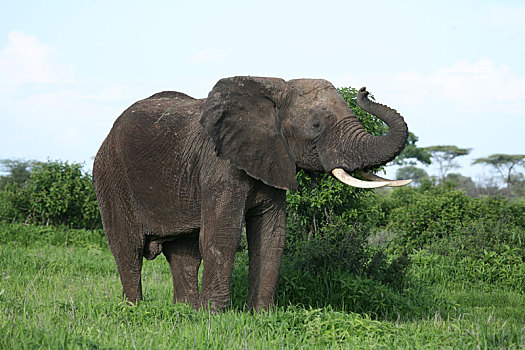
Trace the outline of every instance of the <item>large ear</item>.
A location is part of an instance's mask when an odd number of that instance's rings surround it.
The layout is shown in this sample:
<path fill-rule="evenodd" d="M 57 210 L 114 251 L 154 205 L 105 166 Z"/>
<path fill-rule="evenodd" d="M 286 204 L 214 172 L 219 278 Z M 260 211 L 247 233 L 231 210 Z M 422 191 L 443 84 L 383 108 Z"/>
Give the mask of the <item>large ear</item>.
<path fill-rule="evenodd" d="M 220 158 L 229 160 L 232 164 L 243 170 L 249 175 L 262 181 L 266 184 L 281 189 L 297 189 L 296 170 L 295 161 L 287 142 L 281 131 L 279 115 L 281 102 L 281 97 L 285 95 L 286 81 L 275 78 L 240 77 L 221 79 L 209 93 L 201 120 L 201 124 L 214 143 L 216 153 Z"/>

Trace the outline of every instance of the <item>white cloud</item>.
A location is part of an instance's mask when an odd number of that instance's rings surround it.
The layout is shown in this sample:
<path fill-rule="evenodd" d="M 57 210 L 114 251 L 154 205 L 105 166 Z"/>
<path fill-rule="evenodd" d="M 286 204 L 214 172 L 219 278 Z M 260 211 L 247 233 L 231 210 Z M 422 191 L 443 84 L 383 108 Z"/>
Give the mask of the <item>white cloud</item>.
<path fill-rule="evenodd" d="M 13 31 L 8 34 L 8 44 L 0 53 L 0 79 L 5 85 L 12 86 L 18 86 L 29 83 L 70 83 L 75 81 L 74 76 L 74 70 L 73 66 L 60 63 L 53 60 L 53 55 L 57 52 L 54 48 L 39 41 L 36 37 L 25 34 L 19 31 Z"/>
<path fill-rule="evenodd" d="M 481 111 L 486 112 L 500 111 L 506 113 L 523 115 L 525 104 L 525 77 L 515 76 L 509 66 L 497 66 L 491 59 L 483 58 L 473 62 L 462 60 L 454 62 L 451 66 L 442 68 L 435 72 L 428 75 L 424 75 L 416 72 L 406 72 L 397 76 L 396 81 L 415 92 L 410 98 L 412 103 L 418 102 L 425 103 L 430 99 L 444 98 L 447 100 L 456 102 L 461 106 L 473 112 Z"/>
<path fill-rule="evenodd" d="M 27 158 L 43 160 L 47 158 L 79 161 L 88 160 L 92 157 L 118 115 L 132 102 L 138 99 L 137 94 L 124 85 L 99 83 L 95 85 L 77 81 L 72 65 L 61 63 L 55 59 L 57 50 L 33 37 L 18 31 L 12 31 L 8 36 L 8 45 L 0 50 L 0 91 L 0 99 L 2 127 L 0 131 L 0 158 Z"/>
<path fill-rule="evenodd" d="M 188 61 L 191 63 L 201 63 L 214 62 L 218 62 L 222 61 L 224 57 L 223 54 L 217 51 L 210 49 L 206 49 L 197 53 L 190 57 Z"/>

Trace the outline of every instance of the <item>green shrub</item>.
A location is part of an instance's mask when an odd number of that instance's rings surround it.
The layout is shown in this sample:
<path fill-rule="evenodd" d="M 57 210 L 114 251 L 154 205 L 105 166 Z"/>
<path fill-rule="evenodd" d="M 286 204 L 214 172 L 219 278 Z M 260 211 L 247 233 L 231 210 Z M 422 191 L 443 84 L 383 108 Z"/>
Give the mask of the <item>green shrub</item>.
<path fill-rule="evenodd" d="M 399 252 L 414 252 L 415 264 L 422 266 L 419 277 L 431 283 L 483 283 L 490 286 L 507 287 L 523 293 L 525 284 L 525 227 L 524 223 L 525 211 L 525 201 L 513 201 L 500 197 L 488 197 L 472 198 L 450 186 L 441 187 L 427 184 L 420 189 L 406 188 L 393 191 L 389 199 L 385 201 L 390 211 L 390 227 L 395 234 L 390 251 Z"/>
<path fill-rule="evenodd" d="M 369 315 L 376 319 L 387 319 L 392 320 L 417 318 L 426 315 L 433 315 L 436 310 L 445 313 L 451 307 L 444 299 L 437 297 L 431 289 L 422 284 L 403 278 L 403 287 L 388 283 L 388 269 L 395 275 L 408 275 L 406 261 L 384 257 L 385 261 L 377 264 L 382 267 L 386 267 L 383 273 L 371 272 L 375 278 L 368 277 L 373 264 L 369 260 L 364 266 L 352 267 L 353 271 L 360 270 L 359 274 L 350 271 L 343 266 L 331 263 L 324 263 L 321 267 L 313 269 L 313 264 L 305 269 L 300 266 L 301 262 L 288 255 L 283 258 L 276 298 L 276 305 L 286 307 L 292 306 L 315 308 L 326 308 Z M 248 289 L 248 255 L 246 251 L 237 255 L 236 264 L 233 274 L 230 298 L 233 308 L 240 310 L 245 309 Z M 383 275 L 385 282 L 376 278 Z M 376 261 L 384 258 L 377 255 Z"/>
<path fill-rule="evenodd" d="M 301 171 L 298 175 L 299 187 L 297 191 L 289 191 L 287 195 L 288 210 L 287 215 L 287 248 L 292 249 L 296 242 L 306 241 L 317 236 L 326 237 L 336 235 L 338 231 L 352 230 L 356 226 L 369 228 L 377 225 L 383 218 L 381 208 L 377 202 L 375 192 L 351 187 L 346 185 L 327 175 L 311 175 Z M 369 233 L 367 229 L 361 232 Z"/>
<path fill-rule="evenodd" d="M 484 256 L 484 252 L 489 251 L 499 254 L 506 254 L 510 251 L 516 252 L 525 260 L 525 230 L 510 223 L 504 217 L 500 220 L 487 219 L 483 218 L 469 221 L 457 226 L 451 236 L 445 239 L 438 240 L 429 245 L 429 250 L 435 253 L 456 258 L 458 260 L 466 256 L 482 259 Z"/>
<path fill-rule="evenodd" d="M 375 278 L 385 277 L 388 270 L 404 277 L 407 270 L 406 260 L 399 259 L 381 264 L 386 267 L 383 273 L 379 273 L 373 278 L 369 274 L 370 263 L 365 264 L 363 274 L 356 274 L 339 267 L 326 265 L 316 270 L 298 268 L 297 263 L 286 256 L 283 262 L 277 294 L 277 305 L 299 305 L 313 307 L 330 307 L 337 310 L 367 314 L 379 319 L 398 319 L 402 314 L 404 318 L 420 317 L 424 314 L 431 314 L 438 309 L 445 311 L 447 307 L 446 302 L 435 297 L 432 291 L 424 285 L 403 278 L 403 288 Z"/>
<path fill-rule="evenodd" d="M 28 197 L 23 195 L 19 185 L 10 183 L 8 183 L 0 192 L 0 222 L 5 223 L 24 222 L 25 218 L 24 209 L 30 208 L 29 199 Z"/>
<path fill-rule="evenodd" d="M 397 208 L 393 209 L 390 215 L 391 223 L 391 228 L 397 235 L 394 241 L 398 246 L 408 250 L 423 248 L 432 242 L 446 236 L 469 215 L 469 199 L 463 192 L 452 189 L 441 191 L 428 191 L 422 192 L 407 188 L 393 193 L 393 195 L 400 204 Z"/>
<path fill-rule="evenodd" d="M 389 212 L 390 228 L 396 235 L 393 242 L 394 251 L 410 251 L 447 243 L 452 237 L 455 244 L 461 243 L 461 249 L 475 253 L 481 249 L 486 249 L 501 252 L 507 249 L 503 246 L 524 248 L 525 228 L 525 201 L 511 202 L 504 198 L 471 198 L 462 191 L 456 189 L 452 186 L 439 187 L 428 183 L 420 188 L 404 188 L 393 191 L 388 200 L 384 201 L 384 208 Z"/>
<path fill-rule="evenodd" d="M 405 283 L 406 273 L 411 261 L 404 255 L 395 257 L 386 255 L 382 248 L 368 246 L 364 234 L 354 231 L 347 231 L 346 233 L 325 237 L 317 237 L 309 241 L 305 241 L 296 245 L 295 251 L 287 255 L 288 263 L 294 266 L 293 270 L 300 270 L 307 274 L 315 274 L 323 270 L 340 270 L 350 274 L 361 276 L 375 280 L 394 288 L 401 289 Z"/>
<path fill-rule="evenodd" d="M 51 161 L 44 163 L 38 163 L 34 166 L 29 178 L 22 186 L 12 185 L 5 188 L 1 195 L 2 204 L 0 206 L 0 220 L 4 222 L 23 222 L 40 225 L 65 225 L 69 227 L 92 229 L 101 228 L 101 221 L 95 194 L 90 174 L 83 172 L 81 164 L 55 161 Z"/>

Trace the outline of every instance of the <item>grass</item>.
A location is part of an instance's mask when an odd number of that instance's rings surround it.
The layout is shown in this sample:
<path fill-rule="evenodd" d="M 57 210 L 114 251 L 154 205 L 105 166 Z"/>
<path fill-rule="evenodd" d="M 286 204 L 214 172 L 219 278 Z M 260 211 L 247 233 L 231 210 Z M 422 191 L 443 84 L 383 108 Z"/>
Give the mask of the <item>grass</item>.
<path fill-rule="evenodd" d="M 205 311 L 195 311 L 185 305 L 171 303 L 172 293 L 171 277 L 168 265 L 161 255 L 155 261 L 144 261 L 143 278 L 144 301 L 130 307 L 120 298 L 121 286 L 113 258 L 99 234 L 84 231 L 62 230 L 51 228 L 26 227 L 19 225 L 0 225 L 0 349 L 38 348 L 61 349 L 165 349 L 170 348 L 193 349 L 212 349 L 351 348 L 396 348 L 465 348 L 525 348 L 525 296 L 522 290 L 483 282 L 479 284 L 463 283 L 458 279 L 450 281 L 435 277 L 436 272 L 426 273 L 428 262 L 413 265 L 413 275 L 418 277 L 417 283 L 427 284 L 433 294 L 446 301 L 446 309 L 440 305 L 430 311 L 426 308 L 419 314 L 400 314 L 398 319 L 373 317 L 371 313 L 336 310 L 328 305 L 321 307 L 306 305 L 280 305 L 272 312 L 253 315 L 243 311 L 240 300 L 234 300 L 231 308 L 224 313 L 212 315 Z M 246 288 L 246 282 L 237 277 L 234 290 Z M 243 265 L 236 269 L 237 276 L 243 276 Z"/>

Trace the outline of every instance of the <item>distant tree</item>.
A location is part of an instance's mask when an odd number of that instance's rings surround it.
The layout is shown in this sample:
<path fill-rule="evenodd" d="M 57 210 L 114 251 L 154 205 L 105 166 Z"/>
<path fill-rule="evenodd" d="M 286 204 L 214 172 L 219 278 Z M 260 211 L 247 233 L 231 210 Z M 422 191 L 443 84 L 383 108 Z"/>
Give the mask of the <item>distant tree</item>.
<path fill-rule="evenodd" d="M 425 147 L 426 151 L 430 152 L 431 158 L 437 162 L 439 166 L 441 178 L 441 184 L 443 185 L 445 181 L 448 172 L 453 169 L 460 168 L 455 159 L 460 156 L 464 156 L 469 154 L 471 150 L 470 148 L 460 148 L 456 146 L 452 145 L 438 145 L 436 146 Z"/>
<path fill-rule="evenodd" d="M 495 168 L 502 178 L 506 184 L 508 193 L 510 195 L 513 171 L 520 166 L 525 166 L 525 155 L 494 154 L 484 158 L 484 157 L 475 159 L 472 164 L 484 164 L 489 165 Z"/>
<path fill-rule="evenodd" d="M 480 194 L 480 190 L 474 181 L 470 177 L 464 176 L 458 173 L 449 173 L 446 177 L 446 183 L 451 182 L 455 184 L 457 189 L 461 189 L 465 191 L 469 196 L 474 197 L 478 197 Z"/>
<path fill-rule="evenodd" d="M 8 175 L 0 176 L 0 190 L 3 189 L 6 184 L 9 183 L 20 185 L 22 184 L 30 177 L 32 169 L 37 162 L 30 160 L 18 160 L 4 159 L 0 161 L 0 169 Z"/>
<path fill-rule="evenodd" d="M 480 195 L 492 196 L 496 196 L 501 194 L 501 190 L 498 185 L 498 180 L 493 177 L 482 174 L 476 179 L 477 188 L 478 190 Z"/>
<path fill-rule="evenodd" d="M 396 178 L 399 179 L 411 179 L 413 180 L 413 184 L 417 186 L 420 184 L 423 179 L 428 179 L 428 175 L 426 171 L 425 170 L 412 165 L 408 165 L 400 168 L 396 171 Z"/>
<path fill-rule="evenodd" d="M 520 173 L 516 175 L 512 175 L 512 180 L 511 178 L 512 186 L 512 191 L 511 195 L 512 197 L 525 199 L 525 175 L 522 173 Z"/>

